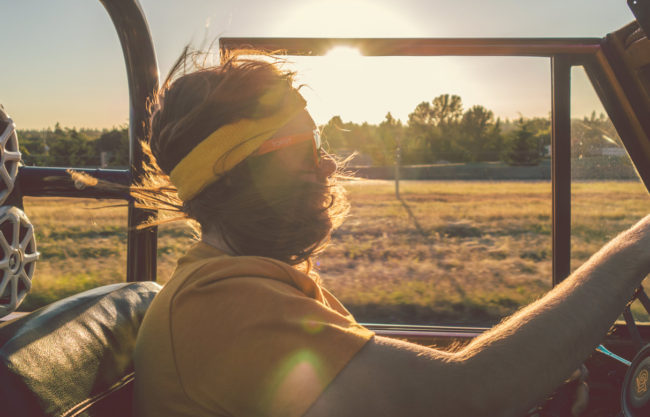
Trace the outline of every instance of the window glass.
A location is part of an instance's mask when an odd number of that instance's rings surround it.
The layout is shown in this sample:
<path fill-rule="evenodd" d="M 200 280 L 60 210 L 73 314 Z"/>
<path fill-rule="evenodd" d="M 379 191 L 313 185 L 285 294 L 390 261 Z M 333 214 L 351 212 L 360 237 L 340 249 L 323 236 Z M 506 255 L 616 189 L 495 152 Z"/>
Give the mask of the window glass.
<path fill-rule="evenodd" d="M 648 192 L 638 176 L 626 151 L 611 121 L 605 112 L 582 67 L 574 67 L 572 71 L 571 136 L 572 215 L 571 222 L 571 269 L 575 270 L 603 245 L 618 234 L 638 221 L 650 211 L 650 200 Z M 636 319 L 647 321 L 648 315 L 638 301 L 631 306 Z"/>

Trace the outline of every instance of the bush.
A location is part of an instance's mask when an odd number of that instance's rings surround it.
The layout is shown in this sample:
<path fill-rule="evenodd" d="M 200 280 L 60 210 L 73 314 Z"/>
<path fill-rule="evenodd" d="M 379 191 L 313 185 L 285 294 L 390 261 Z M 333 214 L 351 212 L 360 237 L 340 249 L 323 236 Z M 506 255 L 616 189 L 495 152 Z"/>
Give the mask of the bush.
<path fill-rule="evenodd" d="M 510 165 L 538 165 L 542 159 L 543 153 L 543 148 L 541 140 L 537 135 L 532 125 L 529 121 L 524 122 L 522 119 L 519 124 L 519 128 L 506 137 L 505 146 L 502 156 L 502 160 Z"/>

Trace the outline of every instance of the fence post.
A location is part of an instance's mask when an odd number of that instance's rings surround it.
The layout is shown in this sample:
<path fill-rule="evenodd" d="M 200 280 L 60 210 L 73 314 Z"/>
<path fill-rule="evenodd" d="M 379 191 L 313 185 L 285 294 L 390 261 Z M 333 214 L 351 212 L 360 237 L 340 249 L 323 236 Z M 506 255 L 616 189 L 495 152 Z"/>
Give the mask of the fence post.
<path fill-rule="evenodd" d="M 399 183 L 400 179 L 401 152 L 401 142 L 399 137 L 397 140 L 397 144 L 395 158 L 395 189 L 396 199 L 400 199 Z"/>

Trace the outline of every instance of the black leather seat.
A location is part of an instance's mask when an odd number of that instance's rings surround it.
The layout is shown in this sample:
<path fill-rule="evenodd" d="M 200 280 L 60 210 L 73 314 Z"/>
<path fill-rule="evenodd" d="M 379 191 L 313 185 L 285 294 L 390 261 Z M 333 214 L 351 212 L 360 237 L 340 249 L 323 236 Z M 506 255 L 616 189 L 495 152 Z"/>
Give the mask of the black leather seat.
<path fill-rule="evenodd" d="M 152 281 L 109 285 L 84 292 L 57 302 L 1 326 L 0 331 L 0 416 L 107 417 L 131 416 L 133 369 L 132 355 L 138 329 L 148 306 L 161 287 Z"/>

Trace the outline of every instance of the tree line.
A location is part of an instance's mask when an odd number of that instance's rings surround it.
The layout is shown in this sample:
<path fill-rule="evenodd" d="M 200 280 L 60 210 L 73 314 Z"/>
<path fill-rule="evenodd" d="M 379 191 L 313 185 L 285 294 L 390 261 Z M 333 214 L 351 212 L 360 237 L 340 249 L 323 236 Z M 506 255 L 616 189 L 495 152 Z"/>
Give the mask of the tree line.
<path fill-rule="evenodd" d="M 504 120 L 495 117 L 492 111 L 478 104 L 465 110 L 460 96 L 444 94 L 417 105 L 405 124 L 388 113 L 380 124 L 344 122 L 340 116 L 333 116 L 321 129 L 321 135 L 328 151 L 343 156 L 356 152 L 359 156 L 358 164 L 386 166 L 395 164 L 398 159 L 404 165 L 501 161 L 513 165 L 536 165 L 547 156 L 551 138 L 550 118 L 539 117 Z M 20 147 L 25 165 L 46 166 L 89 166 L 128 167 L 128 128 L 124 126 L 108 130 L 64 128 L 57 123 L 53 129 L 18 131 Z M 589 117 L 572 120 L 572 154 L 578 156 L 597 156 L 605 147 L 622 146 L 613 126 L 604 114 L 597 115 L 594 111 Z"/>
<path fill-rule="evenodd" d="M 87 167 L 97 166 L 126 168 L 129 163 L 129 148 L 128 127 L 124 126 L 110 129 L 81 129 L 62 127 L 57 123 L 55 127 L 42 130 L 18 130 L 18 137 L 23 164 L 33 166 L 64 166 Z"/>
<path fill-rule="evenodd" d="M 368 158 L 373 165 L 393 165 L 399 157 L 403 165 L 413 165 L 450 162 L 459 163 L 500 161 L 513 165 L 535 165 L 547 156 L 551 142 L 551 127 L 550 118 L 538 117 L 531 118 L 521 117 L 515 120 L 503 120 L 495 117 L 493 112 L 479 104 L 465 110 L 460 96 L 444 94 L 428 102 L 421 102 L 408 116 L 408 120 L 405 124 L 388 113 L 379 125 L 346 123 L 338 116 L 333 117 L 323 127 L 322 135 L 333 153 L 346 154 L 355 151 Z M 589 117 L 572 120 L 572 154 L 580 156 L 598 156 L 605 147 L 620 147 L 621 143 L 611 122 L 604 114 L 597 115 L 594 111 Z"/>

